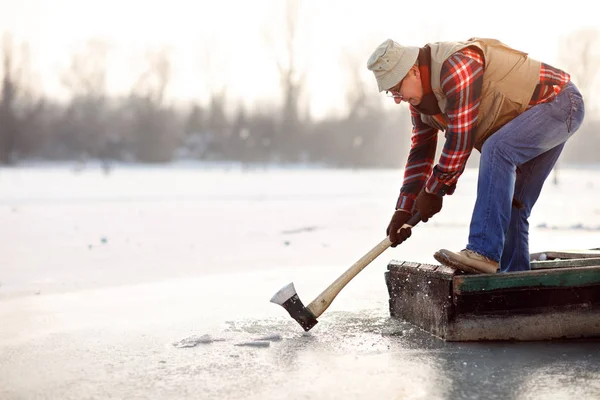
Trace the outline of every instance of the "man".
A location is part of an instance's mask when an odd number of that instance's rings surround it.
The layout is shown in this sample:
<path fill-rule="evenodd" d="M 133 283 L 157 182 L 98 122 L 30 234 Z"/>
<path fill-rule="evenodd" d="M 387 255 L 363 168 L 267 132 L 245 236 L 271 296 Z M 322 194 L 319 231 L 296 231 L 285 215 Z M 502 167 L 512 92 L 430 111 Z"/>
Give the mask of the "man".
<path fill-rule="evenodd" d="M 405 169 L 403 185 L 387 233 L 394 246 L 411 234 L 410 228 L 401 229 L 411 216 L 418 211 L 424 223 L 442 209 L 443 196 L 452 194 L 474 147 L 481 152 L 476 201 L 471 220 L 467 249 L 457 252 L 441 249 L 433 255 L 441 263 L 467 272 L 488 273 L 529 270 L 528 218 L 545 181 L 556 162 L 567 140 L 580 126 L 584 117 L 584 106 L 582 96 L 567 73 L 530 58 L 527 54 L 509 47 L 497 40 L 474 38 L 463 42 L 442 42 L 430 43 L 421 48 L 401 45 L 389 39 L 380 45 L 369 58 L 367 66 L 374 73 L 380 92 L 384 91 L 398 103 L 409 102 L 413 125 L 411 147 Z M 434 165 L 438 130 L 444 130 L 446 139 L 438 164 Z"/>

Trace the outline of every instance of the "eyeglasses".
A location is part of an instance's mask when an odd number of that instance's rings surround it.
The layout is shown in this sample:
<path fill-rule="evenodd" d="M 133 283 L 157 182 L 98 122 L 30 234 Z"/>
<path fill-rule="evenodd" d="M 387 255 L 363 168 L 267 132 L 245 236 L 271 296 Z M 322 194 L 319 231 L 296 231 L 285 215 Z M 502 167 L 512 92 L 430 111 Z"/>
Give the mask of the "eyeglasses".
<path fill-rule="evenodd" d="M 401 100 L 403 100 L 403 96 L 398 91 L 394 90 L 388 90 L 390 91 L 385 91 L 386 96 L 390 98 L 398 98 Z"/>
<path fill-rule="evenodd" d="M 385 91 L 386 96 L 392 98 L 398 98 L 403 101 L 403 96 L 400 92 L 404 79 L 402 79 L 396 86 L 390 89 Z"/>

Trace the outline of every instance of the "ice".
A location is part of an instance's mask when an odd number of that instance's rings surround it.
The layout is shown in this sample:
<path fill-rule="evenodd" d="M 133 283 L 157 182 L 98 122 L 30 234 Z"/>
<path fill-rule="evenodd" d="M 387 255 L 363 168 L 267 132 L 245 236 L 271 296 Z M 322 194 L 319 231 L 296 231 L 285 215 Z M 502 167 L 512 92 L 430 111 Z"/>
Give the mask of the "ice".
<path fill-rule="evenodd" d="M 271 334 L 263 336 L 253 340 L 260 341 L 266 341 L 275 342 L 280 341 L 282 340 L 282 336 L 279 334 L 278 334 L 274 333 L 276 334 Z"/>
<path fill-rule="evenodd" d="M 249 341 L 251 342 L 246 342 L 236 343 L 235 346 L 248 347 L 261 347 L 259 348 L 269 347 L 271 343 L 270 341 Z"/>
<path fill-rule="evenodd" d="M 311 331 L 306 333 L 281 306 L 268 301 L 280 288 L 292 281 L 305 306 L 384 237 L 402 177 L 401 170 L 208 169 L 200 165 L 141 166 L 116 165 L 108 177 L 97 167 L 73 173 L 67 164 L 0 168 L 0 282 L 0 398 L 7 398 L 107 398 L 268 400 L 273 399 L 390 399 L 509 398 L 537 398 L 540 391 L 561 398 L 600 398 L 600 343 L 504 344 L 446 343 L 389 316 L 389 299 L 383 276 L 391 259 L 436 264 L 432 254 L 440 248 L 460 250 L 465 247 L 476 186 L 476 171 L 466 170 L 454 195 L 444 200 L 444 209 L 428 223 L 416 226 L 410 240 L 378 257 L 344 288 Z M 600 170 L 561 170 L 559 186 L 547 183 L 531 216 L 530 252 L 600 248 L 600 208 L 595 200 L 600 192 Z"/>
<path fill-rule="evenodd" d="M 185 348 L 194 347 L 200 344 L 208 344 L 219 341 L 223 341 L 226 339 L 216 338 L 212 338 L 209 334 L 199 335 L 195 335 L 185 338 L 177 342 L 173 343 L 173 346 L 179 348 Z"/>

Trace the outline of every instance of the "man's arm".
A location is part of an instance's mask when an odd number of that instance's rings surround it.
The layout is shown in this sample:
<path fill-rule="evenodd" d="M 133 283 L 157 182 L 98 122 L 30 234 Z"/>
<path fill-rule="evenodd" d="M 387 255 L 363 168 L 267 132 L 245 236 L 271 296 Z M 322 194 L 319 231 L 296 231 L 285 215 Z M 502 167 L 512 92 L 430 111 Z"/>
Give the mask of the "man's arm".
<path fill-rule="evenodd" d="M 417 195 L 431 174 L 433 166 L 437 142 L 437 129 L 425 124 L 421 119 L 420 113 L 410 106 L 411 116 L 413 125 L 410 150 L 404 173 L 403 185 L 396 205 L 396 209 L 400 209 L 408 212 L 412 214 L 414 210 L 414 202 Z"/>
<path fill-rule="evenodd" d="M 483 82 L 483 61 L 481 55 L 473 49 L 464 49 L 448 58 L 442 66 L 441 73 L 442 89 L 447 98 L 446 112 L 448 125 L 446 132 L 446 140 L 439 160 L 426 184 L 426 191 L 437 195 L 452 194 L 458 179 L 465 169 L 466 163 L 473 149 L 476 123 L 477 123 Z"/>

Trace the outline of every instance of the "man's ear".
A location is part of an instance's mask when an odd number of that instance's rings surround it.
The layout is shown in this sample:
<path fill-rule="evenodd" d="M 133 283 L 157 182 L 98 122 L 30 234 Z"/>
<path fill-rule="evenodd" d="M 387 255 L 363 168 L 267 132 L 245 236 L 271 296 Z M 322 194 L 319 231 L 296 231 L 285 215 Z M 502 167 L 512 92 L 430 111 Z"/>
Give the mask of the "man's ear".
<path fill-rule="evenodd" d="M 418 80 L 420 80 L 420 71 L 417 65 L 414 65 L 411 69 L 413 73 L 417 79 Z"/>

